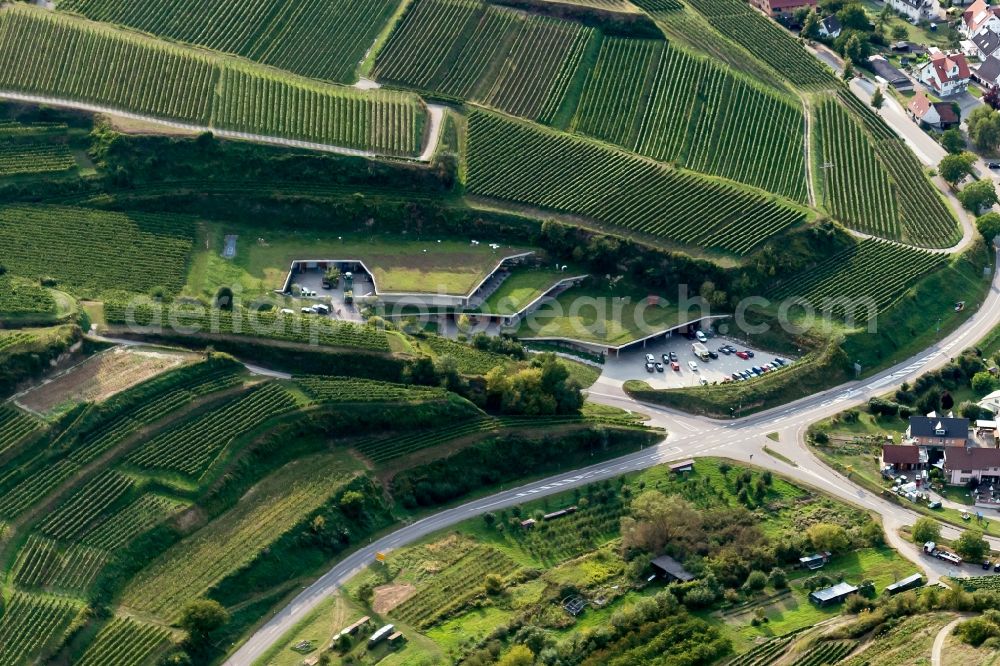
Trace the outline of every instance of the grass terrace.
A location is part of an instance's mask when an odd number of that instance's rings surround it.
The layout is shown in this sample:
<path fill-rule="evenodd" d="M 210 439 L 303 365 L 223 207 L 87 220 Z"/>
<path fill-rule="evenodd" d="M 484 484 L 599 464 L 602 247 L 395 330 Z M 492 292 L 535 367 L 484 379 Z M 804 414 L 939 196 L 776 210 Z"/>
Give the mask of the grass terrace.
<path fill-rule="evenodd" d="M 296 260 L 323 259 L 359 259 L 372 271 L 379 290 L 383 292 L 399 292 L 467 294 L 488 276 L 502 258 L 525 251 L 525 249 L 505 246 L 495 251 L 488 246 L 490 239 L 483 239 L 480 245 L 471 245 L 470 239 L 434 238 L 411 240 L 396 237 L 334 234 L 317 230 L 281 231 L 271 228 L 231 227 L 218 223 L 203 224 L 199 231 L 198 251 L 194 258 L 185 291 L 194 296 L 212 296 L 220 285 L 242 285 L 246 295 L 258 295 L 282 288 L 290 264 Z M 236 257 L 230 261 L 221 257 L 225 237 L 229 234 L 238 234 Z"/>
<path fill-rule="evenodd" d="M 483 310 L 489 314 L 510 315 L 517 313 L 554 286 L 562 279 L 584 274 L 581 270 L 573 270 L 559 271 L 549 268 L 524 267 L 516 269 L 485 302 Z"/>
<path fill-rule="evenodd" d="M 602 345 L 619 346 L 673 327 L 700 316 L 700 310 L 683 313 L 673 304 L 667 301 L 656 304 L 650 301 L 650 294 L 634 286 L 619 286 L 612 290 L 598 284 L 587 284 L 568 289 L 553 299 L 547 299 L 533 316 L 524 319 L 517 333 L 520 338 L 564 338 Z"/>

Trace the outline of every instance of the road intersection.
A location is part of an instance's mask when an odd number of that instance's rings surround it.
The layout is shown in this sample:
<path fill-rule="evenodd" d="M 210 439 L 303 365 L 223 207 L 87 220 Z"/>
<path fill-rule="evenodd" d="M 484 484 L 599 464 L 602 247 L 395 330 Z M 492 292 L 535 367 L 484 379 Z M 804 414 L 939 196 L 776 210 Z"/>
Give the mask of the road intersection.
<path fill-rule="evenodd" d="M 375 554 L 399 548 L 477 515 L 677 459 L 702 456 L 721 456 L 763 467 L 879 515 L 890 543 L 924 572 L 931 582 L 957 571 L 939 560 L 921 556 L 918 549 L 899 535 L 899 528 L 911 524 L 919 515 L 915 511 L 868 492 L 822 463 L 805 445 L 804 436 L 809 425 L 886 392 L 925 373 L 938 368 L 1000 324 L 1000 272 L 995 272 L 988 296 L 975 314 L 954 332 L 916 356 L 861 381 L 852 382 L 802 398 L 795 402 L 740 419 L 724 421 L 704 418 L 638 402 L 624 393 L 618 384 L 599 381 L 590 390 L 589 400 L 649 415 L 649 425 L 664 428 L 669 434 L 662 443 L 621 457 L 512 488 L 434 514 L 404 526 L 350 554 L 307 588 L 263 625 L 225 662 L 227 666 L 249 666 L 319 603 L 337 591 L 350 578 L 374 560 Z M 774 457 L 764 451 L 764 445 L 786 457 L 789 463 Z M 944 525 L 943 535 L 955 538 L 959 529 Z M 992 549 L 1000 549 L 1000 539 L 990 539 Z M 777 432 L 777 443 L 766 436 Z"/>

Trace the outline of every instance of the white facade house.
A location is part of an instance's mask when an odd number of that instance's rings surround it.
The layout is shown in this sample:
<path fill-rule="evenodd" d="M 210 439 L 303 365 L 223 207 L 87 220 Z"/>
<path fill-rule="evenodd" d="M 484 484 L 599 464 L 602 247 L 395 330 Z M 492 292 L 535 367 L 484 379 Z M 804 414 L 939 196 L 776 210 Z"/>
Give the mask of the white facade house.
<path fill-rule="evenodd" d="M 930 0 L 886 0 L 887 5 L 902 15 L 914 21 L 929 20 L 935 15 L 937 3 Z"/>
<path fill-rule="evenodd" d="M 959 24 L 959 32 L 966 38 L 971 38 L 984 30 L 990 30 L 1000 34 L 1000 8 L 992 7 L 984 0 L 975 0 L 963 14 L 962 20 Z"/>
<path fill-rule="evenodd" d="M 1000 414 L 1000 390 L 989 393 L 985 396 L 977 403 L 980 408 L 990 411 L 994 415 Z"/>
<path fill-rule="evenodd" d="M 1000 449 L 990 448 L 964 447 L 948 447 L 945 451 L 944 469 L 945 477 L 947 482 L 954 485 L 965 485 L 971 481 L 996 483 L 1000 478 Z"/>
<path fill-rule="evenodd" d="M 931 54 L 930 60 L 918 69 L 918 79 L 938 96 L 945 97 L 966 92 L 972 75 L 964 55 L 960 53 L 946 54 L 939 51 Z"/>

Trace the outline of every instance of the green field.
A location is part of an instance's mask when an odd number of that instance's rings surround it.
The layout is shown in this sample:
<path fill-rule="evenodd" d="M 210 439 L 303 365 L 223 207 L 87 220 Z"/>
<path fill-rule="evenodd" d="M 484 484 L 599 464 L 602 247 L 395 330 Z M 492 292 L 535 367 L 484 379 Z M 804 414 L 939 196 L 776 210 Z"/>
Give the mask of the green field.
<path fill-rule="evenodd" d="M 76 169 L 77 163 L 70 149 L 62 139 L 61 135 L 66 125 L 43 123 L 24 124 L 0 121 L 0 178 L 17 175 L 25 175 L 52 174 Z"/>
<path fill-rule="evenodd" d="M 652 304 L 649 292 L 644 292 L 637 288 L 623 285 L 612 290 L 593 284 L 567 289 L 553 299 L 549 299 L 536 312 L 521 323 L 517 336 L 527 339 L 538 338 L 566 338 L 602 345 L 617 346 L 677 326 L 700 316 L 700 310 L 692 310 L 687 317 L 670 303 Z"/>
<path fill-rule="evenodd" d="M 486 301 L 482 307 L 484 312 L 492 314 L 515 314 L 523 309 L 549 290 L 562 279 L 582 274 L 578 271 L 560 271 L 533 267 L 531 268 L 515 268 L 511 273 Z"/>
<path fill-rule="evenodd" d="M 392 292 L 466 295 L 488 275 L 502 258 L 525 251 L 517 247 L 504 246 L 494 252 L 487 244 L 473 245 L 467 240 L 427 238 L 412 240 L 393 235 L 336 234 L 320 230 L 292 231 L 239 225 L 229 226 L 218 223 L 200 225 L 198 246 L 206 249 L 195 253 L 185 292 L 195 296 L 214 296 L 219 285 L 241 285 L 249 296 L 264 295 L 282 287 L 293 260 L 353 259 L 362 261 L 371 270 L 379 291 Z M 223 237 L 231 233 L 239 234 L 236 257 L 232 260 L 222 259 Z"/>

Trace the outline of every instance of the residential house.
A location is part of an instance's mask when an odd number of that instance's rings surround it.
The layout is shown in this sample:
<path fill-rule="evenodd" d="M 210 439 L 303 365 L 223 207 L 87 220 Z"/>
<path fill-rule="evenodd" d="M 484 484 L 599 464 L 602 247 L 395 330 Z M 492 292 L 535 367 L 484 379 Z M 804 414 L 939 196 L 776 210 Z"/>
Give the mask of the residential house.
<path fill-rule="evenodd" d="M 970 38 L 984 30 L 989 30 L 1000 33 L 1000 7 L 992 7 L 984 0 L 975 0 L 963 14 L 962 20 L 959 24 L 959 31 L 965 38 Z"/>
<path fill-rule="evenodd" d="M 978 404 L 981 408 L 987 410 L 996 415 L 1000 412 L 1000 390 L 988 394 L 981 399 Z"/>
<path fill-rule="evenodd" d="M 809 596 L 810 601 L 820 606 L 826 606 L 841 602 L 848 596 L 858 591 L 858 587 L 845 582 L 841 582 L 831 587 L 812 592 Z"/>
<path fill-rule="evenodd" d="M 985 59 L 975 71 L 974 78 L 984 86 L 989 87 L 996 85 L 1000 85 L 1000 52 Z"/>
<path fill-rule="evenodd" d="M 773 17 L 785 14 L 791 14 L 801 8 L 815 8 L 817 4 L 817 0 L 751 0 L 751 5 Z"/>
<path fill-rule="evenodd" d="M 937 7 L 937 3 L 932 0 L 887 0 L 886 4 L 899 13 L 915 22 L 923 20 L 929 20 L 935 15 Z"/>
<path fill-rule="evenodd" d="M 907 471 L 926 469 L 929 461 L 926 449 L 920 446 L 887 444 L 882 446 L 881 469 L 891 468 L 896 473 Z"/>
<path fill-rule="evenodd" d="M 961 121 L 950 103 L 942 102 L 935 103 L 931 102 L 924 92 L 920 90 L 907 106 L 907 111 L 914 120 L 924 126 L 942 130 L 957 126 Z"/>
<path fill-rule="evenodd" d="M 905 436 L 909 444 L 920 446 L 949 447 L 965 447 L 969 437 L 969 419 L 944 417 L 910 416 Z"/>
<path fill-rule="evenodd" d="M 922 65 L 918 71 L 918 79 L 927 86 L 937 95 L 943 97 L 962 93 L 966 91 L 971 77 L 971 72 L 964 55 L 960 53 L 946 54 L 938 51 L 931 54 L 930 61 Z"/>
<path fill-rule="evenodd" d="M 944 467 L 943 471 L 947 482 L 954 485 L 965 485 L 971 482 L 996 484 L 1000 482 L 1000 449 L 994 448 L 968 447 L 947 447 L 945 451 Z"/>
<path fill-rule="evenodd" d="M 898 90 L 903 91 L 908 91 L 913 89 L 913 81 L 901 71 L 893 66 L 883 56 L 877 55 L 870 57 L 868 62 L 871 69 L 889 85 Z"/>
<path fill-rule="evenodd" d="M 819 36 L 826 39 L 836 39 L 841 33 L 842 29 L 842 25 L 838 18 L 834 15 L 830 15 L 819 22 L 818 31 Z"/>
<path fill-rule="evenodd" d="M 983 62 L 1000 48 L 1000 33 L 989 30 L 984 30 L 971 37 L 971 41 L 974 47 L 974 51 L 973 55 Z"/>

